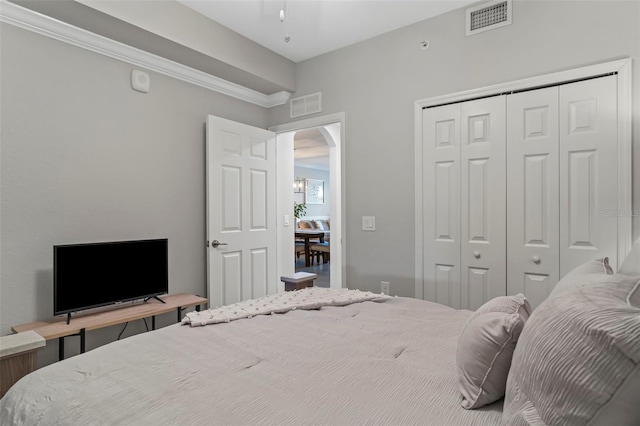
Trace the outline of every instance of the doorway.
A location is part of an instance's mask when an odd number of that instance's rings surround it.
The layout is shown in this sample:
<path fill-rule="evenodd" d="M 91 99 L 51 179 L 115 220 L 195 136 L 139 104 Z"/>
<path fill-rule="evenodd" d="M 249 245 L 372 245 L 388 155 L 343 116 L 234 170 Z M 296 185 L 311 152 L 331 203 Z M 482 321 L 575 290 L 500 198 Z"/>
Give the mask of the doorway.
<path fill-rule="evenodd" d="M 295 227 L 295 256 L 294 260 L 295 272 L 316 273 L 315 285 L 321 287 L 330 287 L 330 280 L 331 196 L 330 164 L 329 146 L 321 127 L 298 130 L 294 134 L 294 179 L 293 183 Z"/>
<path fill-rule="evenodd" d="M 342 225 L 344 219 L 343 204 L 343 175 L 344 113 L 340 113 L 272 127 L 268 130 L 276 132 L 276 146 L 278 169 L 277 173 L 278 237 L 279 266 L 278 275 L 289 275 L 301 270 L 322 272 L 321 285 L 336 288 L 343 288 L 344 276 L 344 251 Z M 294 204 L 303 202 L 307 205 L 306 214 L 301 220 L 321 222 L 321 227 L 329 227 L 324 234 L 328 237 L 324 245 L 329 253 L 318 257 L 315 252 L 312 265 L 307 266 L 305 259 L 296 261 L 295 246 L 297 223 L 294 213 Z M 328 170 L 323 171 L 304 166 L 301 159 L 296 170 L 295 152 L 304 150 L 305 145 L 320 145 L 319 140 L 324 143 L 328 152 L 325 159 L 317 162 L 328 161 Z M 295 151 L 296 138 L 299 148 Z M 299 189 L 292 188 L 297 182 Z"/>

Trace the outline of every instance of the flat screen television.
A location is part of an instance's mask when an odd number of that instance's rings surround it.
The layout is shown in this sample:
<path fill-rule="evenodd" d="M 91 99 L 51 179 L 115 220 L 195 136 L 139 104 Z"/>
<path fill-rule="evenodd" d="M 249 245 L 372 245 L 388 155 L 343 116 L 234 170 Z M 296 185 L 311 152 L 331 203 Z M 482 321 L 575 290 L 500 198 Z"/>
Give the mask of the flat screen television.
<path fill-rule="evenodd" d="M 168 239 L 149 239 L 148 240 L 120 241 L 80 244 L 58 245 L 53 246 L 54 268 L 54 315 L 60 315 L 121 302 L 154 297 L 168 293 Z"/>

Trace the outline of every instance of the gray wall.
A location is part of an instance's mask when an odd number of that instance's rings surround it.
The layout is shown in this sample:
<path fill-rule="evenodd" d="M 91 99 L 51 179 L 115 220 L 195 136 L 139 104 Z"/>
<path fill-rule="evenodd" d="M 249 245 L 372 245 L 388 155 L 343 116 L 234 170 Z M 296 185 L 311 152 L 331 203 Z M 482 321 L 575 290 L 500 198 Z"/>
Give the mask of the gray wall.
<path fill-rule="evenodd" d="M 348 287 L 380 292 L 380 280 L 390 281 L 392 294 L 414 297 L 414 102 L 418 100 L 630 56 L 634 61 L 634 208 L 640 210 L 640 103 L 638 87 L 640 80 L 640 1 L 513 1 L 513 25 L 468 37 L 464 35 L 464 9 L 458 10 L 298 64 L 296 96 L 322 91 L 323 114 L 346 112 L 345 162 L 346 204 L 346 283 Z M 271 109 L 269 121 L 271 125 L 290 121 L 288 107 Z M 376 232 L 361 232 L 362 215 L 376 215 Z M 427 39 L 431 44 L 429 50 L 421 50 L 418 43 Z M 635 235 L 640 234 L 640 219 L 634 218 Z"/>
<path fill-rule="evenodd" d="M 205 295 L 205 116 L 212 114 L 264 128 L 268 122 L 265 109 L 151 72 L 151 91 L 145 95 L 130 88 L 130 65 L 7 25 L 1 24 L 1 81 L 0 292 L 0 334 L 9 333 L 11 325 L 53 318 L 52 249 L 53 244 L 163 237 L 169 238 L 169 293 L 185 292 Z M 116 338 L 121 327 L 88 333 L 88 349 Z M 57 345 L 53 341 L 39 358 L 42 365 L 55 360 Z M 140 320 L 127 328 L 125 336 L 145 328 Z M 161 325 L 176 321 L 173 313 L 158 320 Z M 77 341 L 67 344 L 70 353 L 77 349 Z"/>
<path fill-rule="evenodd" d="M 311 179 L 315 179 L 324 181 L 324 204 L 307 204 L 306 216 L 330 216 L 330 211 L 331 205 L 330 201 L 331 187 L 329 172 L 322 170 L 298 166 L 294 166 L 294 176 Z M 294 193 L 294 201 L 300 203 L 304 202 L 304 194 L 300 193 Z"/>

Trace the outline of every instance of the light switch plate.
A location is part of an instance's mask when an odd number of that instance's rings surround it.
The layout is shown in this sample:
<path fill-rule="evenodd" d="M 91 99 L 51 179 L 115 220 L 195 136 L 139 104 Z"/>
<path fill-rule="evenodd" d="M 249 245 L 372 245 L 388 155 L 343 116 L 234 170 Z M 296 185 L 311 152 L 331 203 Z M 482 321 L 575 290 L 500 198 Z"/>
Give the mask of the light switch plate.
<path fill-rule="evenodd" d="M 375 231 L 375 216 L 363 216 L 362 219 L 362 230 L 365 231 Z"/>

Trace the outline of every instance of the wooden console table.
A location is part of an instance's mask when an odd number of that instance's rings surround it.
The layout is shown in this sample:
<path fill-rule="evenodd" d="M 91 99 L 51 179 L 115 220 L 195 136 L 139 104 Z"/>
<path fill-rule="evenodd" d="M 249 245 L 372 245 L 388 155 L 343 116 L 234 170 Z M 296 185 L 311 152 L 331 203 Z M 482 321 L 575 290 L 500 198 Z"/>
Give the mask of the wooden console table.
<path fill-rule="evenodd" d="M 152 318 L 152 330 L 155 329 L 155 316 L 173 311 L 177 311 L 177 322 L 181 321 L 181 313 L 184 308 L 195 306 L 199 312 L 200 305 L 207 304 L 207 299 L 196 295 L 182 294 L 159 296 L 165 303 L 152 299 L 142 303 L 117 305 L 115 308 L 98 312 L 85 314 L 81 313 L 71 317 L 71 321 L 68 325 L 65 317 L 49 321 L 41 321 L 13 326 L 12 330 L 17 333 L 33 330 L 48 341 L 57 338 L 59 339 L 59 360 L 64 359 L 64 337 L 80 336 L 80 352 L 85 353 L 85 332 L 115 325 L 122 324 L 127 322 L 150 317 Z"/>

